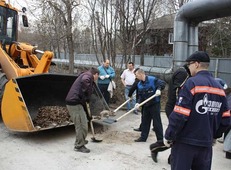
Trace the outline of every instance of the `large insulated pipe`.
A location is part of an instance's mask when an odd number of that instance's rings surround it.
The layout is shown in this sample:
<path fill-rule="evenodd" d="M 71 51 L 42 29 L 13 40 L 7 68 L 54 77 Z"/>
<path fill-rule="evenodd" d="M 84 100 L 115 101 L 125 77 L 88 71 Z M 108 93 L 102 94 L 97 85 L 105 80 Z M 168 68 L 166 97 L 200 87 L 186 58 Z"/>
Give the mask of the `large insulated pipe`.
<path fill-rule="evenodd" d="M 173 54 L 174 58 L 173 65 L 173 70 L 175 70 L 179 67 L 182 66 L 187 57 L 194 52 L 198 50 L 198 24 L 203 21 L 219 18 L 230 16 L 231 16 L 231 0 L 194 0 L 182 6 L 179 10 L 175 17 L 174 24 L 174 37 Z"/>

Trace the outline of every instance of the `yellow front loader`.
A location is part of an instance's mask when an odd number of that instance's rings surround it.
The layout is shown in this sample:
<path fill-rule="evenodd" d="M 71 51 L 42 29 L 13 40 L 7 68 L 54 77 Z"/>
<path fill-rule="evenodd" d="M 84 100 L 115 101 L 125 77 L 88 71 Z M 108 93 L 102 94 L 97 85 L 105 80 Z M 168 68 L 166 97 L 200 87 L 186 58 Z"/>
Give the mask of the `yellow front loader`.
<path fill-rule="evenodd" d="M 66 114 L 67 118 L 65 122 L 59 122 L 58 125 L 55 121 L 51 122 L 45 126 L 33 124 L 35 119 L 36 121 L 40 108 L 48 107 L 65 107 L 65 98 L 69 89 L 77 76 L 52 74 L 48 73 L 53 55 L 53 53 L 48 51 L 44 52 L 38 50 L 34 47 L 28 44 L 16 42 L 12 42 L 10 45 L 4 44 L 6 45 L 1 44 L 0 51 L 0 62 L 1 66 L 0 79 L 1 107 L 1 113 L 4 124 L 10 129 L 14 131 L 24 131 L 28 132 L 47 129 L 67 125 L 72 123 L 68 119 L 68 114 Z M 42 53 L 41 59 L 38 59 L 35 53 Z"/>
<path fill-rule="evenodd" d="M 30 44 L 17 41 L 18 10 L 5 2 L 4 0 L 0 0 L 0 77 L 0 91 L 1 111 L 2 119 L 7 128 L 13 131 L 24 132 L 31 132 L 65 126 L 73 124 L 70 120 L 66 109 L 65 100 L 67 94 L 71 86 L 77 77 L 77 76 L 72 75 L 52 74 L 48 72 L 50 67 L 53 56 L 53 53 L 49 51 L 44 52 L 37 49 L 37 47 Z M 100 93 L 96 86 L 93 97 L 93 103 L 98 106 L 98 97 Z M 24 26 L 28 26 L 26 15 L 22 15 L 23 22 Z M 100 111 L 95 110 L 95 113 Z M 101 103 L 103 107 L 105 106 Z"/>
<path fill-rule="evenodd" d="M 71 124 L 67 110 L 64 110 L 65 106 L 65 98 L 69 89 L 76 78 L 76 76 L 66 75 L 51 74 L 48 72 L 50 68 L 52 57 L 53 59 L 53 53 L 49 51 L 44 52 L 27 43 L 17 42 L 17 35 L 18 11 L 9 4 L 6 4 L 5 1 L 0 1 L 0 63 L 1 67 L 0 74 L 0 91 L 1 111 L 2 119 L 7 128 L 13 131 L 30 132 L 64 126 Z M 46 118 L 42 118 L 44 122 L 38 121 L 39 111 L 45 107 L 52 108 L 54 110 L 45 110 L 46 112 L 55 112 L 54 108 L 59 111 L 66 112 L 61 114 L 67 117 L 58 122 L 59 118 L 54 119 L 51 121 L 49 117 L 55 115 L 52 113 L 46 113 L 49 114 Z M 40 54 L 40 60 L 38 57 Z"/>

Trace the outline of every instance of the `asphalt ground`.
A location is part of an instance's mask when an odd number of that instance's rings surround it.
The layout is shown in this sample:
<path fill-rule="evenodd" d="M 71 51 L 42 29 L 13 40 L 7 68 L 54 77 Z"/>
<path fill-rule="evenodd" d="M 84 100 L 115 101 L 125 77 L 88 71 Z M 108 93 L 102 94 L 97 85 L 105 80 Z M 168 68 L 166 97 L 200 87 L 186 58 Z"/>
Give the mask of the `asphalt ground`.
<path fill-rule="evenodd" d="M 95 143 L 91 141 L 92 134 L 89 128 L 88 138 L 89 142 L 86 146 L 92 151 L 88 154 L 81 153 L 73 151 L 75 136 L 74 126 L 70 126 L 32 133 L 26 133 L 12 132 L 7 129 L 0 118 L 0 170 L 45 170 L 49 169 L 54 170 L 86 170 L 134 170 L 138 169 L 147 170 L 151 169 L 160 170 L 170 170 L 167 160 L 170 150 L 164 151 L 158 155 L 158 163 L 155 163 L 151 158 L 149 148 L 150 144 L 156 141 L 155 134 L 151 129 L 147 142 L 135 143 L 134 140 L 140 136 L 140 133 L 132 130 L 140 125 L 140 113 L 137 115 L 131 113 L 117 122 L 109 125 L 108 124 L 94 123 L 96 133 L 95 138 L 104 140 L 100 143 Z M 225 158 L 225 154 L 223 151 L 223 144 L 217 142 L 217 143 L 213 148 L 213 153 L 212 170 L 230 170 L 231 166 L 231 160 Z M 161 113 L 164 130 L 166 127 L 168 122 L 165 113 Z M 124 111 L 119 111 L 118 114 L 114 119 L 125 113 Z"/>

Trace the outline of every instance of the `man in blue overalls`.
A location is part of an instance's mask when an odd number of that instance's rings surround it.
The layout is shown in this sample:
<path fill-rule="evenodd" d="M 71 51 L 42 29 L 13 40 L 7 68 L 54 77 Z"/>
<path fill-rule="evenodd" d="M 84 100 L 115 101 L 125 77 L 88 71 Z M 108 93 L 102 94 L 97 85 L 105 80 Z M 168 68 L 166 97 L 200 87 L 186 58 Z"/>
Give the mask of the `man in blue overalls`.
<path fill-rule="evenodd" d="M 135 142 L 145 142 L 147 139 L 149 134 L 151 122 L 152 119 L 154 123 L 154 130 L 156 134 L 157 142 L 155 142 L 159 145 L 164 145 L 163 142 L 163 130 L 162 123 L 160 115 L 160 96 L 158 96 L 143 105 L 141 110 L 142 114 L 141 123 L 142 124 L 141 131 L 141 135 L 137 140 L 136 138 Z M 140 69 L 135 73 L 136 77 L 136 78 L 140 80 L 137 86 L 138 92 L 138 102 L 135 107 L 138 107 L 140 103 L 149 98 L 155 94 L 161 94 L 161 89 L 162 91 L 165 87 L 165 82 L 153 76 L 146 76 L 144 70 Z"/>

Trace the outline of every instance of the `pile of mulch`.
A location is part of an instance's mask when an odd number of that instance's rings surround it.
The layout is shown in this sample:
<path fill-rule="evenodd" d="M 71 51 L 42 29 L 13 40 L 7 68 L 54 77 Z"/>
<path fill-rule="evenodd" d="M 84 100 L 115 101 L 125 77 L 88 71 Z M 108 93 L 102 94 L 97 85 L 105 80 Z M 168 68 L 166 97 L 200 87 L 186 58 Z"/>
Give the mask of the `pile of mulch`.
<path fill-rule="evenodd" d="M 40 107 L 38 110 L 38 114 L 34 120 L 33 119 L 34 126 L 38 126 L 39 127 L 44 128 L 52 126 L 62 125 L 67 124 L 71 122 L 70 117 L 70 116 L 66 107 L 56 106 L 43 106 L 45 107 Z"/>

